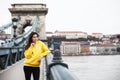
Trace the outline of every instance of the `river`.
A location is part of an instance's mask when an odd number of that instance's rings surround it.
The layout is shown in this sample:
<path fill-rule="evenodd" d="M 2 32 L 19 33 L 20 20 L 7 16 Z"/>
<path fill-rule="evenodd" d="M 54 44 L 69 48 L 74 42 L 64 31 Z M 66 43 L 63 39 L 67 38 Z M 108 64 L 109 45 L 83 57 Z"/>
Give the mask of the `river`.
<path fill-rule="evenodd" d="M 62 56 L 62 58 L 65 64 L 66 63 L 67 63 L 69 67 L 69 70 L 76 75 L 79 79 L 80 80 L 120 80 L 120 55 L 100 55 L 102 56 L 98 55 L 100 56 Z"/>

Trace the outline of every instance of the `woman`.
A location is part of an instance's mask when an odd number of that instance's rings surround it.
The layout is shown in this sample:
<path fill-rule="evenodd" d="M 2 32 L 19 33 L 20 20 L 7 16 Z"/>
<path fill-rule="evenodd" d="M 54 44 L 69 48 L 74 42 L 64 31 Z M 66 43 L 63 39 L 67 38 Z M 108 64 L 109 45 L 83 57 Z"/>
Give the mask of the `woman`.
<path fill-rule="evenodd" d="M 26 44 L 24 53 L 25 57 L 24 66 L 25 79 L 27 80 L 31 80 L 31 74 L 33 74 L 33 76 L 34 80 L 39 80 L 40 73 L 40 69 L 39 66 L 42 58 L 48 54 L 50 53 L 50 51 L 47 47 L 42 41 L 38 40 L 39 35 L 35 32 L 32 32 L 29 36 L 27 46 Z"/>

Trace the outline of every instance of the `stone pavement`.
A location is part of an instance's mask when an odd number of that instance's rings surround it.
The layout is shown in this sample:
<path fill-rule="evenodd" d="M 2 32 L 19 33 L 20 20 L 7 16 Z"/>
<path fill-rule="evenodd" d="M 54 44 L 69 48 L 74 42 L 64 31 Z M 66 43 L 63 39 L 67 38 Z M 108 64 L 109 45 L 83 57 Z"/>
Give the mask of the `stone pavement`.
<path fill-rule="evenodd" d="M 23 64 L 24 60 L 24 59 L 17 62 L 11 66 L 10 65 L 7 69 L 0 71 L 0 80 L 25 80 L 23 68 Z M 46 76 L 45 74 L 46 74 L 45 64 L 45 60 L 43 58 L 41 62 L 40 73 L 40 80 L 45 80 Z M 31 80 L 33 80 L 33 77 L 31 77 Z"/>
<path fill-rule="evenodd" d="M 11 66 L 4 70 L 0 71 L 0 80 L 26 80 L 24 78 L 23 65 L 23 60 L 21 60 Z"/>

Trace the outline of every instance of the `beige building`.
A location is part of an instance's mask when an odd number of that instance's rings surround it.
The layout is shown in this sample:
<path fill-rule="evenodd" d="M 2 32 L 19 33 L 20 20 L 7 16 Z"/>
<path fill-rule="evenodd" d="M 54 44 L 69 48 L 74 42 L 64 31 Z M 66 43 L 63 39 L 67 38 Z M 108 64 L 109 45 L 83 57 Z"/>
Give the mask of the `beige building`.
<path fill-rule="evenodd" d="M 92 33 L 92 36 L 96 38 L 102 38 L 103 36 L 103 34 L 101 33 Z"/>
<path fill-rule="evenodd" d="M 56 30 L 54 33 L 55 36 L 62 36 L 67 38 L 65 39 L 74 39 L 83 38 L 87 38 L 88 34 L 86 32 L 76 31 L 60 31 Z"/>
<path fill-rule="evenodd" d="M 99 44 L 90 46 L 90 54 L 104 54 L 102 55 L 111 54 L 116 54 L 117 50 L 116 51 L 117 47 L 115 45 L 111 44 L 100 44 L 98 45 Z"/>
<path fill-rule="evenodd" d="M 0 36 L 0 40 L 2 40 L 11 39 L 11 34 L 2 33 L 1 31 Z"/>
<path fill-rule="evenodd" d="M 73 42 L 64 41 L 61 43 L 60 50 L 62 55 L 79 55 L 80 53 L 80 43 L 79 42 L 75 42 L 71 41 Z"/>

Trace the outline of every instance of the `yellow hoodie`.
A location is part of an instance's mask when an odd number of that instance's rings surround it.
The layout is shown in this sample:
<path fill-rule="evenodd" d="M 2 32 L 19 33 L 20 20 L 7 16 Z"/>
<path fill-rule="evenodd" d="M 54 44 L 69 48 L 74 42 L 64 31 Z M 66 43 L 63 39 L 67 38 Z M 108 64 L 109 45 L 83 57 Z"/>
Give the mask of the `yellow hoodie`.
<path fill-rule="evenodd" d="M 27 50 L 26 49 L 24 53 L 25 57 L 24 66 L 38 67 L 39 67 L 40 63 L 39 59 L 40 59 L 50 53 L 50 51 L 45 44 L 41 41 L 37 41 L 34 46 L 31 45 Z"/>

